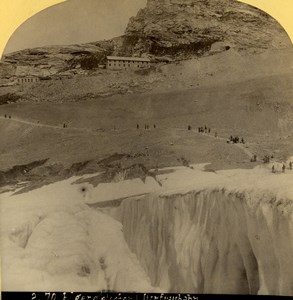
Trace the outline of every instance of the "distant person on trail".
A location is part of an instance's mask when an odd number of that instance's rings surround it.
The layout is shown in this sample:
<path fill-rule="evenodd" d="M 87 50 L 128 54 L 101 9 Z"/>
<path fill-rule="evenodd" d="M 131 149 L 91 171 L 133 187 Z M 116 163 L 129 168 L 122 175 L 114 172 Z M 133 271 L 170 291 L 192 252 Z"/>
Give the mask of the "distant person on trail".
<path fill-rule="evenodd" d="M 154 124 L 154 129 L 156 129 L 156 124 Z"/>
<path fill-rule="evenodd" d="M 290 170 L 292 170 L 292 162 L 290 160 L 289 165 Z"/>
<path fill-rule="evenodd" d="M 9 119 L 11 119 L 11 115 L 9 115 Z"/>
<path fill-rule="evenodd" d="M 270 162 L 270 158 L 269 155 L 265 155 L 263 159 L 264 164 L 265 163 L 269 163 Z"/>
<path fill-rule="evenodd" d="M 272 173 L 275 173 L 275 168 L 273 164 L 272 169 Z"/>
<path fill-rule="evenodd" d="M 253 156 L 253 162 L 256 162 L 257 160 L 257 155 L 255 153 Z"/>
<path fill-rule="evenodd" d="M 282 172 L 285 173 L 285 168 L 286 168 L 284 163 L 282 167 Z"/>
<path fill-rule="evenodd" d="M 188 126 L 188 130 L 191 130 L 191 126 L 189 124 Z"/>
<path fill-rule="evenodd" d="M 137 124 L 137 129 L 139 129 L 139 124 Z"/>
<path fill-rule="evenodd" d="M 212 132 L 211 131 L 210 127 L 209 129 L 208 127 L 208 133 Z"/>

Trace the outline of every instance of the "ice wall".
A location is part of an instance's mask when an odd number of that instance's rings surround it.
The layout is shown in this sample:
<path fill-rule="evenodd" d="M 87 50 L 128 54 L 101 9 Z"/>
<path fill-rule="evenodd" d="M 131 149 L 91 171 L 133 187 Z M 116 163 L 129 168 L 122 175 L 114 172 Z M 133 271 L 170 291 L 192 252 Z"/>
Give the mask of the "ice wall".
<path fill-rule="evenodd" d="M 293 170 L 271 172 L 269 165 L 250 170 L 232 170 L 205 172 L 202 165 L 188 167 L 168 168 L 156 175 L 156 181 L 146 180 L 144 184 L 140 180 L 127 181 L 94 187 L 84 183 L 78 184 L 81 178 L 74 177 L 24 193 L 8 192 L 0 195 L 0 240 L 2 283 L 2 290 L 42 291 L 62 291 L 66 290 L 91 291 L 107 290 L 144 292 L 165 291 L 204 293 L 248 293 L 293 295 Z"/>
<path fill-rule="evenodd" d="M 1 214 L 0 227 L 1 273 L 5 275 L 2 277 L 1 288 L 5 291 L 81 291 L 94 292 L 103 290 L 135 292 L 158 291 L 151 286 L 149 278 L 139 263 L 135 255 L 131 253 L 122 233 L 122 225 L 112 218 L 98 211 L 93 210 L 83 203 L 84 199 L 81 186 L 72 184 L 77 178 L 72 178 L 21 194 L 8 193 L 0 195 L 0 210 Z"/>
<path fill-rule="evenodd" d="M 256 190 L 238 190 L 226 188 L 205 188 L 187 192 L 164 195 L 151 195 L 139 200 L 124 200 L 118 210 L 118 218 L 122 223 L 125 238 L 130 248 L 137 256 L 139 261 L 150 277 L 153 285 L 172 292 L 217 293 L 225 293 L 287 295 L 293 295 L 293 201 L 287 198 L 283 198 L 270 191 L 269 186 L 261 183 L 269 189 Z M 268 179 L 276 181 L 277 176 L 271 179 L 267 174 Z"/>

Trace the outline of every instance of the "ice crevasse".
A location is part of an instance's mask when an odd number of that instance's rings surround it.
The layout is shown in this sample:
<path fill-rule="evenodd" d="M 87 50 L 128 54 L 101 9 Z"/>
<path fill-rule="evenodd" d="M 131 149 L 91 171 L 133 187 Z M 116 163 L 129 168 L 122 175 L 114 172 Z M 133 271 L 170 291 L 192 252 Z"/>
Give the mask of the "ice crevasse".
<path fill-rule="evenodd" d="M 293 170 L 282 174 L 272 174 L 269 170 L 263 169 L 205 172 L 200 169 L 182 167 L 156 175 L 157 186 L 149 177 L 144 183 L 136 181 L 116 183 L 119 190 L 103 185 L 94 187 L 89 184 L 76 184 L 77 177 L 59 182 L 22 194 L 1 194 L 1 250 L 2 286 L 3 290 L 92 291 L 108 290 L 146 292 L 230 293 L 252 294 L 293 295 Z M 120 200 L 121 190 L 126 192 Z M 83 186 L 89 192 L 83 193 Z"/>
<path fill-rule="evenodd" d="M 186 170 L 186 187 L 178 191 L 157 192 L 136 200 L 130 199 L 124 200 L 116 212 L 116 217 L 123 225 L 124 236 L 132 252 L 136 254 L 138 259 L 150 278 L 152 284 L 170 292 L 215 293 L 293 295 L 293 174 L 284 174 L 276 175 L 260 170 L 243 171 L 239 177 L 236 171 L 224 171 L 218 175 L 202 172 L 201 176 L 192 176 L 193 171 Z M 176 176 L 170 179 L 169 188 L 176 185 Z M 179 176 L 181 180 L 185 176 Z"/>

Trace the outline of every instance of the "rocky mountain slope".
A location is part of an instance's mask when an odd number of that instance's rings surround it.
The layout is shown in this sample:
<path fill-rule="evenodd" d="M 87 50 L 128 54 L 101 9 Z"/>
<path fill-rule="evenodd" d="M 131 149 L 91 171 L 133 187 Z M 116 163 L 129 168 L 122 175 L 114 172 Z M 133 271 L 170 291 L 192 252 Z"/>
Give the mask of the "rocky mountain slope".
<path fill-rule="evenodd" d="M 14 75 L 16 66 L 34 66 L 40 74 L 45 75 L 54 74 L 70 70 L 74 74 L 85 74 L 80 70 L 88 70 L 97 68 L 99 64 L 104 63 L 106 55 L 148 56 L 154 58 L 168 55 L 173 59 L 184 59 L 217 53 L 231 48 L 240 51 L 258 52 L 268 49 L 278 49 L 288 47 L 292 43 L 284 30 L 273 18 L 261 11 L 248 5 L 232 0 L 148 0 L 146 8 L 140 10 L 136 16 L 131 18 L 123 36 L 106 41 L 96 42 L 81 45 L 59 46 L 50 46 L 23 50 L 7 55 L 4 60 L 8 65 L 2 65 L 1 69 L 5 68 L 5 72 L 0 71 L 0 77 L 5 78 Z M 9 65 L 14 67 L 9 69 Z"/>
<path fill-rule="evenodd" d="M 127 52 L 129 55 L 146 53 L 157 55 L 169 55 L 184 58 L 189 55 L 201 55 L 211 50 L 221 51 L 231 48 L 237 49 L 238 51 L 247 50 L 255 52 L 266 49 L 273 49 L 285 47 L 290 44 L 287 34 L 273 18 L 260 10 L 253 7 L 234 0 L 148 0 L 146 8 L 139 11 L 136 17 L 131 18 L 125 32 L 124 45 L 123 51 Z"/>
<path fill-rule="evenodd" d="M 99 63 L 105 62 L 106 56 L 112 53 L 115 48 L 115 43 L 116 39 L 112 40 L 78 45 L 58 46 L 52 46 L 40 47 L 32 49 L 27 49 L 19 51 L 6 55 L 4 59 L 4 63 L 0 67 L 0 76 L 3 78 L 16 74 L 17 66 L 31 67 L 26 71 L 33 75 L 39 75 L 46 76 L 71 70 L 73 74 L 83 73 L 79 70 L 89 70 L 98 67 Z M 9 70 L 8 66 L 12 66 Z"/>

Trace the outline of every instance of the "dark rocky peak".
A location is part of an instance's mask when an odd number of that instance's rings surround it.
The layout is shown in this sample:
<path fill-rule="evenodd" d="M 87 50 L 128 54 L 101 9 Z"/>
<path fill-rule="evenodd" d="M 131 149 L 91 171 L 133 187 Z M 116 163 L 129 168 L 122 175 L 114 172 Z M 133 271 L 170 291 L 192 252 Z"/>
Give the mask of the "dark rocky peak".
<path fill-rule="evenodd" d="M 136 16 L 131 18 L 125 32 L 125 37 L 123 46 L 121 50 L 125 55 L 141 55 L 146 54 L 157 55 L 169 55 L 176 58 L 186 58 L 190 56 L 198 56 L 209 53 L 212 48 L 217 48 L 216 43 L 220 43 L 220 48 L 225 50 L 232 48 L 238 51 L 245 51 L 258 52 L 267 49 L 277 49 L 287 47 L 291 44 L 290 40 L 283 28 L 271 17 L 257 8 L 241 3 L 235 0 L 148 0 L 146 8 L 140 10 Z"/>
<path fill-rule="evenodd" d="M 146 56 L 152 58 L 156 61 L 172 61 L 213 54 L 231 49 L 239 53 L 246 52 L 260 52 L 270 49 L 277 49 L 292 47 L 291 41 L 282 27 L 270 16 L 258 9 L 234 0 L 148 0 L 145 8 L 140 9 L 136 16 L 131 18 L 125 31 L 125 35 L 105 41 L 101 41 L 84 44 L 63 46 L 48 46 L 22 50 L 5 56 L 4 60 L 9 67 L 0 66 L 0 77 L 8 77 L 14 75 L 18 66 L 26 66 L 38 68 L 44 74 L 53 74 L 70 70 L 74 74 L 84 74 L 83 70 L 91 70 L 106 62 L 106 55 L 137 56 Z"/>

